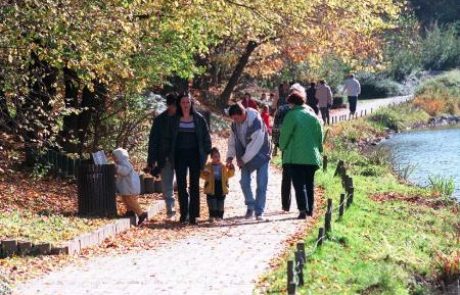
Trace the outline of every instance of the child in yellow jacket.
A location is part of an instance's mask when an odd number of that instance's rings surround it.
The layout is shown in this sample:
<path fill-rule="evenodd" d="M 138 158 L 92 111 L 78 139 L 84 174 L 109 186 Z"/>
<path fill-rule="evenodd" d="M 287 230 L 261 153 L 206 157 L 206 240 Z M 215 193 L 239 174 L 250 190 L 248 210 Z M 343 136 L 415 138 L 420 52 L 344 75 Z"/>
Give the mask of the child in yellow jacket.
<path fill-rule="evenodd" d="M 220 159 L 220 151 L 215 147 L 211 149 L 211 162 L 207 163 L 200 176 L 205 180 L 204 192 L 207 196 L 207 202 L 209 210 L 209 217 L 210 221 L 223 219 L 224 211 L 224 204 L 225 198 L 228 193 L 228 179 L 234 175 L 235 169 L 233 165 L 224 165 Z"/>

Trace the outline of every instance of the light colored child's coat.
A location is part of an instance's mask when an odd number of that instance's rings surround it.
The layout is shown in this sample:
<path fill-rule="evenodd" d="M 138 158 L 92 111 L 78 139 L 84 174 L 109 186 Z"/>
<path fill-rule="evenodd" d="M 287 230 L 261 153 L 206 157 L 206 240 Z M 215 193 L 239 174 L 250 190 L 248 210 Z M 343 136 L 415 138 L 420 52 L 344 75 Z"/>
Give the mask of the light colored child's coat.
<path fill-rule="evenodd" d="M 134 169 L 132 165 L 129 160 L 129 154 L 125 149 L 121 148 L 117 148 L 112 152 L 113 156 L 117 159 L 116 168 L 116 172 L 117 176 L 116 181 L 116 187 L 119 194 L 123 196 L 132 196 L 140 194 L 140 181 L 138 173 Z"/>

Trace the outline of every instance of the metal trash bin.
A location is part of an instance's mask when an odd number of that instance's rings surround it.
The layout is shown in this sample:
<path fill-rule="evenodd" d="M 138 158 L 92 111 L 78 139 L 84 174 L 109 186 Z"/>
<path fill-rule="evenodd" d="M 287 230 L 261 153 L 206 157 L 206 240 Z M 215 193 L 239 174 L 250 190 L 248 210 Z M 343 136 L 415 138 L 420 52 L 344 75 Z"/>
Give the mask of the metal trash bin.
<path fill-rule="evenodd" d="M 115 174 L 116 170 L 115 165 L 111 164 L 104 165 L 82 164 L 80 166 L 77 180 L 78 194 L 78 213 L 81 215 L 87 215 L 101 217 L 117 216 L 116 199 L 116 195 Z"/>

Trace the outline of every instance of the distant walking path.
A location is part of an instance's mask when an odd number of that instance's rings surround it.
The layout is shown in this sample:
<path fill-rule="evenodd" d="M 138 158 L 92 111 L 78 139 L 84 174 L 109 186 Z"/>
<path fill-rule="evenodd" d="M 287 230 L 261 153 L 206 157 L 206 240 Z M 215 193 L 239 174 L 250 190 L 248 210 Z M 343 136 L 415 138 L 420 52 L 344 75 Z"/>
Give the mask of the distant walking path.
<path fill-rule="evenodd" d="M 281 213 L 280 187 L 281 177 L 277 170 L 272 169 L 269 178 L 269 185 L 267 195 L 267 210 L 265 215 L 270 221 L 260 223 L 255 220 L 246 220 L 241 217 L 246 210 L 238 181 L 239 175 L 231 180 L 230 191 L 226 203 L 226 221 L 222 224 L 210 224 L 203 222 L 184 238 L 173 241 L 167 241 L 156 249 L 140 251 L 136 253 L 131 252 L 124 254 L 92 258 L 81 266 L 72 265 L 51 273 L 41 278 L 27 282 L 17 287 L 18 294 L 93 294 L 157 294 L 201 294 L 252 294 L 257 279 L 268 271 L 271 261 L 287 250 L 286 241 L 298 236 L 303 237 L 308 226 L 312 223 L 311 219 L 302 221 L 296 219 L 298 213 L 295 202 L 292 204 L 291 213 Z"/>
<path fill-rule="evenodd" d="M 400 104 L 405 102 L 413 98 L 413 95 L 408 95 L 406 96 L 399 96 L 395 97 L 378 99 L 374 99 L 358 100 L 357 110 L 356 111 L 356 116 L 359 117 L 369 115 L 378 109 L 382 107 L 386 107 L 387 106 Z M 347 104 L 347 108 L 335 109 L 331 110 L 331 120 L 335 122 L 344 121 L 337 118 L 344 117 L 349 118 L 349 110 Z"/>

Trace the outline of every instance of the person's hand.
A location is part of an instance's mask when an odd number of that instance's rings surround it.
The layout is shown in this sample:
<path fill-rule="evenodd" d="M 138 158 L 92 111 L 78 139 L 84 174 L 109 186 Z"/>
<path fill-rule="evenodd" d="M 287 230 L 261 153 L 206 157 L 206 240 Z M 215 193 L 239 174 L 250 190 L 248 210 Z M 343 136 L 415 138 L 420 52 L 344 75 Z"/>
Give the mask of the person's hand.
<path fill-rule="evenodd" d="M 226 166 L 229 170 L 235 170 L 235 168 L 233 164 L 234 163 L 227 163 Z"/>
<path fill-rule="evenodd" d="M 244 166 L 244 162 L 240 159 L 237 159 L 237 164 L 239 168 L 242 168 Z"/>
<path fill-rule="evenodd" d="M 211 172 L 207 169 L 204 169 L 202 172 L 203 175 L 207 177 L 210 173 Z"/>
<path fill-rule="evenodd" d="M 233 159 L 232 158 L 228 158 L 226 162 L 227 167 L 228 165 L 232 165 L 233 167 Z"/>

